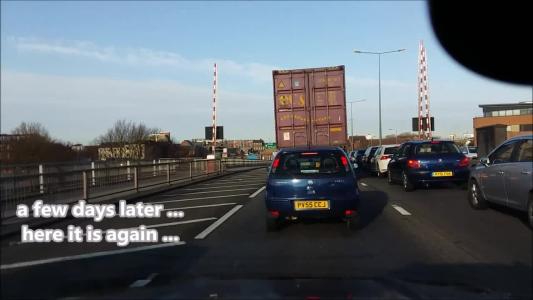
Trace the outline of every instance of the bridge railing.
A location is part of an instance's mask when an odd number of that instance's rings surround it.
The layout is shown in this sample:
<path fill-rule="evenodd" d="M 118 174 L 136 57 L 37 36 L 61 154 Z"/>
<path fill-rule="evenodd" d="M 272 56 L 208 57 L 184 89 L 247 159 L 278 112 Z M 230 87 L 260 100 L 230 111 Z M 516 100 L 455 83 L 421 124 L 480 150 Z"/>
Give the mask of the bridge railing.
<path fill-rule="evenodd" d="M 136 192 L 167 184 L 191 181 L 203 177 L 225 173 L 238 168 L 249 168 L 267 166 L 272 162 L 263 160 L 223 159 L 210 160 L 204 159 L 195 159 L 197 160 L 147 163 L 62 172 L 41 172 L 37 174 L 4 176 L 0 177 L 0 199 L 1 217 L 6 218 L 14 216 L 18 204 L 25 204 L 29 206 L 36 200 L 41 200 L 45 203 L 65 204 L 83 199 L 89 201 L 106 196 L 127 192 Z"/>

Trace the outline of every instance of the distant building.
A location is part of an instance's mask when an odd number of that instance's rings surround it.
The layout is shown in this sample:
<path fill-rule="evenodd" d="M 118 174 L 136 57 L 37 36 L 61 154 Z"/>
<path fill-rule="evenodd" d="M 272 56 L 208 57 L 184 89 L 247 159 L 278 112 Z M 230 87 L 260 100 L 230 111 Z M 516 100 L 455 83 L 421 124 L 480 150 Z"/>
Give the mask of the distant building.
<path fill-rule="evenodd" d="M 13 153 L 12 154 L 13 148 L 13 143 L 22 139 L 26 137 L 25 135 L 13 134 L 0 134 L 0 161 L 3 162 L 7 162 L 11 161 Z"/>
<path fill-rule="evenodd" d="M 529 134 L 533 133 L 533 102 L 527 100 L 527 102 L 496 104 L 482 104 L 478 106 L 483 109 L 483 117 L 473 117 L 474 140 L 478 147 L 478 151 L 481 156 L 485 155 L 502 142 L 512 137 L 520 135 Z"/>
<path fill-rule="evenodd" d="M 224 140 L 223 144 L 224 142 L 225 147 L 230 148 L 236 148 L 244 151 L 248 151 L 251 150 L 255 152 L 259 152 L 265 149 L 265 145 L 264 140 L 260 139 L 248 139 L 246 140 Z"/>
<path fill-rule="evenodd" d="M 155 142 L 169 142 L 171 141 L 170 136 L 170 132 L 160 132 L 158 133 L 150 134 L 148 138 L 148 140 Z"/>

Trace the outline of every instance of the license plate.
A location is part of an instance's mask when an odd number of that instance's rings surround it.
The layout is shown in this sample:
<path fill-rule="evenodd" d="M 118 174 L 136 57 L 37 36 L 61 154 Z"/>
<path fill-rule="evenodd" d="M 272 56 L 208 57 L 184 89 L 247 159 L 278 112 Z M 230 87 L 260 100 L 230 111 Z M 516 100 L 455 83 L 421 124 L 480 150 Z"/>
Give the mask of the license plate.
<path fill-rule="evenodd" d="M 314 201 L 294 201 L 294 209 L 297 210 L 312 210 L 329 209 L 329 201 L 325 200 L 316 201 L 312 200 Z"/>
<path fill-rule="evenodd" d="M 432 173 L 432 177 L 446 177 L 453 176 L 453 172 L 449 171 L 445 171 L 441 172 L 434 172 Z"/>

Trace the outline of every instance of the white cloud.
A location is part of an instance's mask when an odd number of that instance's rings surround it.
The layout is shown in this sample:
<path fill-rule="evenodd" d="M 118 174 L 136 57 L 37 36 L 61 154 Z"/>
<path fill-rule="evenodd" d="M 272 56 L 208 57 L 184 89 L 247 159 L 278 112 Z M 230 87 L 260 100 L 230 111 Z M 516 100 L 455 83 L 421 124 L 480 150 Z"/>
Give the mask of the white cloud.
<path fill-rule="evenodd" d="M 263 64 L 254 62 L 245 63 L 241 63 L 226 59 L 219 58 L 191 59 L 184 57 L 178 53 L 144 48 L 119 48 L 112 46 L 108 46 L 104 47 L 88 41 L 43 40 L 45 39 L 18 37 L 9 37 L 8 42 L 20 51 L 57 55 L 74 56 L 97 60 L 102 62 L 138 66 L 165 67 L 170 67 L 182 70 L 204 72 L 212 68 L 213 62 L 217 62 L 219 66 L 227 75 L 246 77 L 258 82 L 267 82 L 271 80 L 271 72 L 278 67 Z"/>

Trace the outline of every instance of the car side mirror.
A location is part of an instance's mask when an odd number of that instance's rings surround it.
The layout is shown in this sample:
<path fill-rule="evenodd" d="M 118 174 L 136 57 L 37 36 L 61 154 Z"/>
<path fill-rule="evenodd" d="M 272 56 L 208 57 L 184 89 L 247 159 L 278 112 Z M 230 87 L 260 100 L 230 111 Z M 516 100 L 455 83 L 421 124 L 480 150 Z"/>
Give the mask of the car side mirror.
<path fill-rule="evenodd" d="M 479 162 L 484 165 L 487 166 L 490 164 L 490 161 L 488 157 L 484 157 L 480 159 Z"/>

